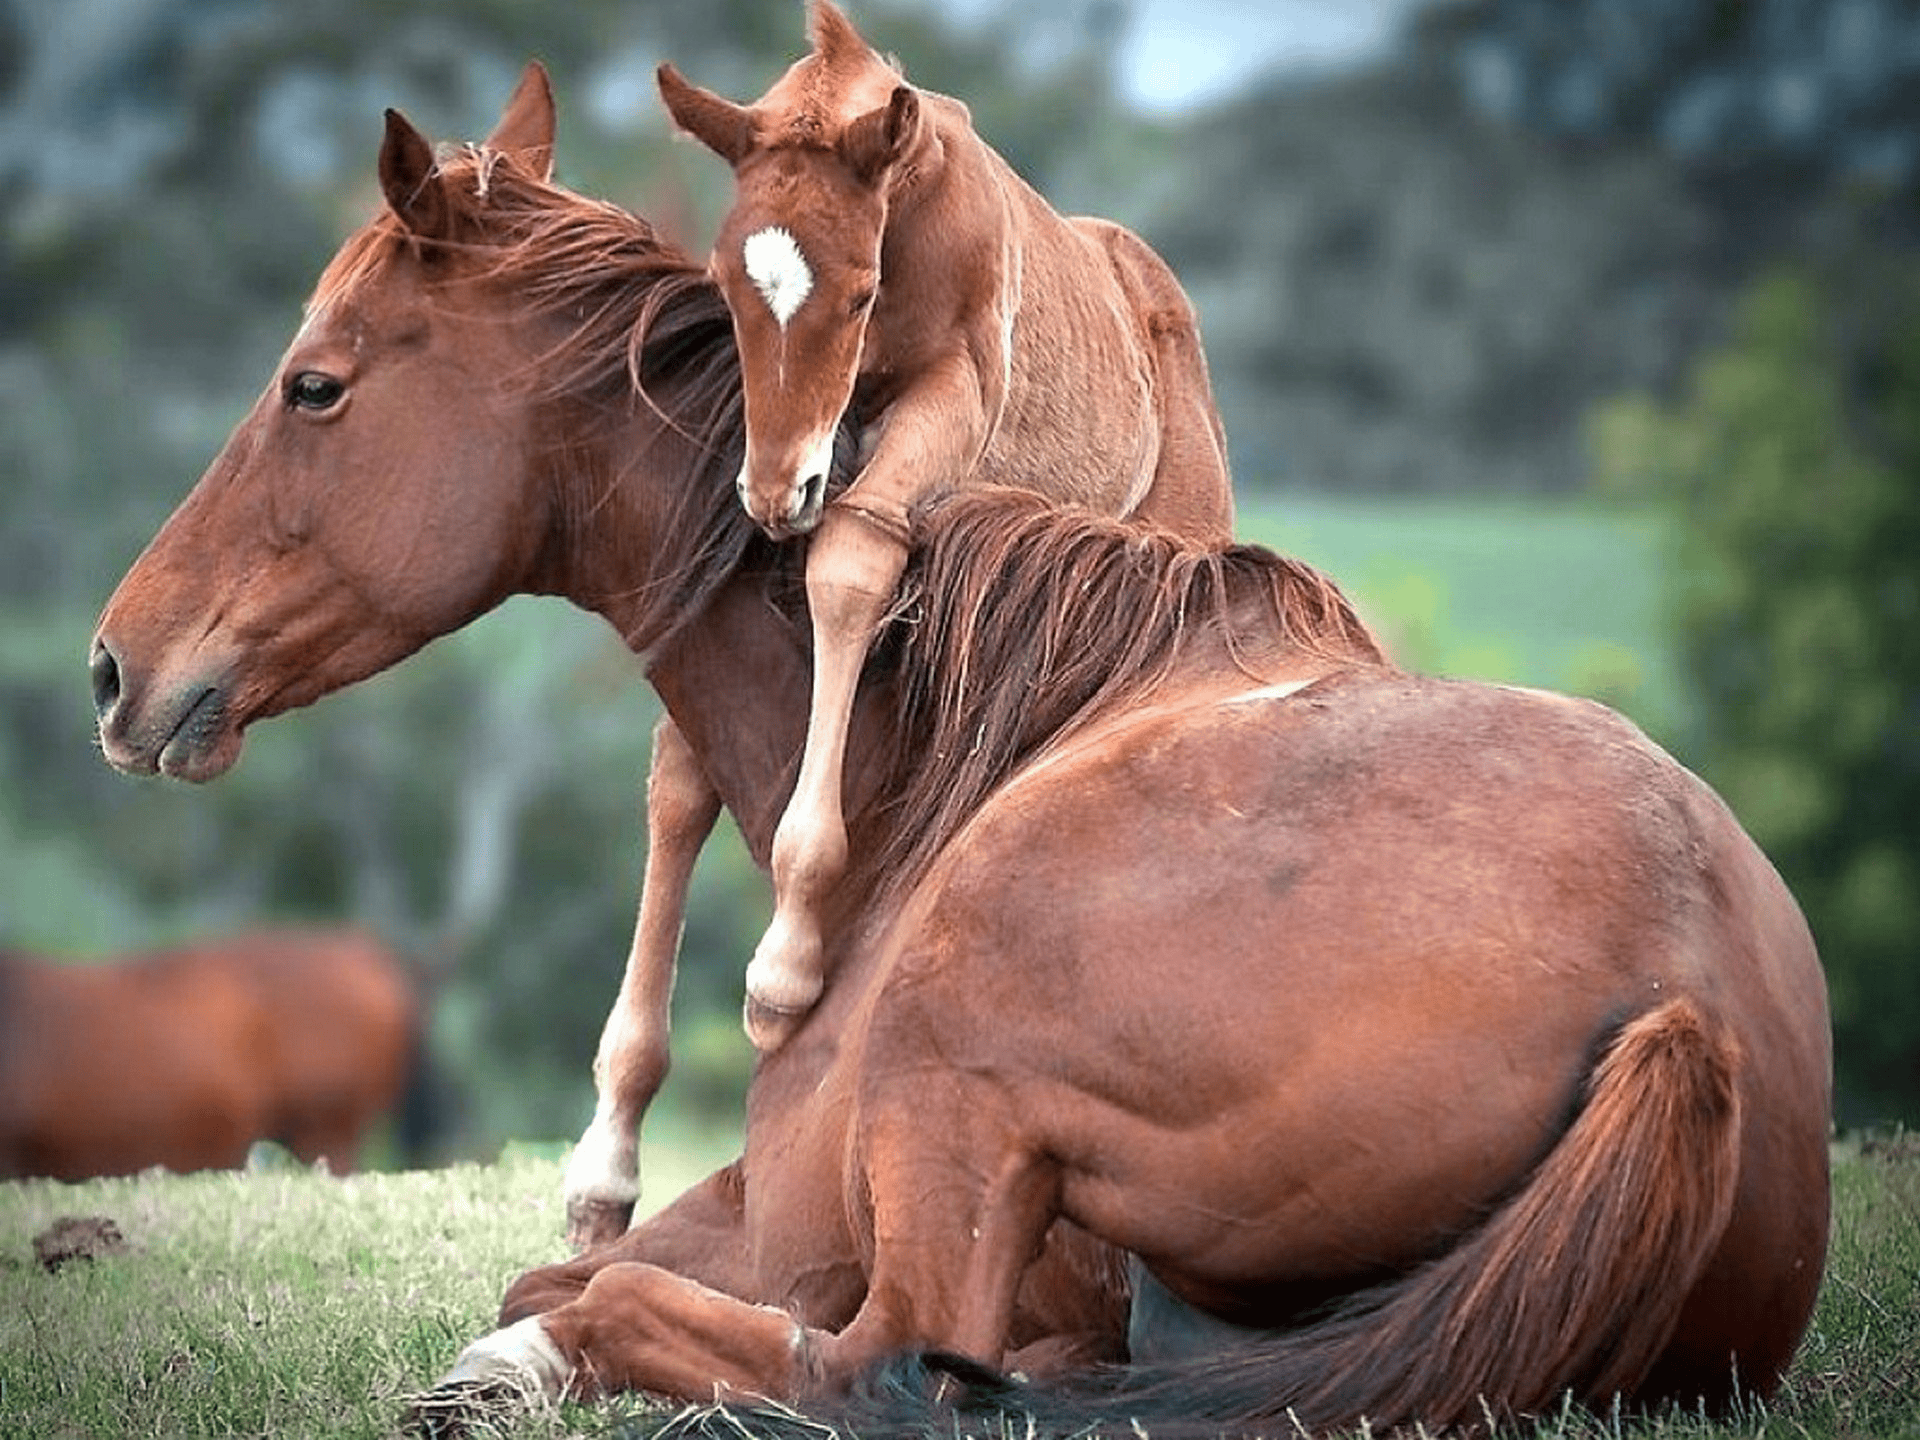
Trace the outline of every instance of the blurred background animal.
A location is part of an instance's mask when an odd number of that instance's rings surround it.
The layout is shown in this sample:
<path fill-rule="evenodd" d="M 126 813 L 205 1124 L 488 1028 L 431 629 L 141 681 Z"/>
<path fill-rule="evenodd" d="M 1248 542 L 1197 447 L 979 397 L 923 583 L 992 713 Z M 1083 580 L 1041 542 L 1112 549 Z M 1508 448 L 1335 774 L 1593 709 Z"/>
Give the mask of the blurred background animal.
<path fill-rule="evenodd" d="M 156 1164 L 178 1172 L 241 1166 L 256 1140 L 280 1141 L 304 1162 L 324 1161 L 335 1174 L 352 1170 L 371 1128 L 399 1105 L 416 1061 L 418 1006 L 413 981 L 400 957 L 370 934 L 349 929 L 262 930 L 89 964 L 57 962 L 15 951 L 0 952 L 0 1177 L 44 1176 L 65 1180 L 134 1173 Z"/>

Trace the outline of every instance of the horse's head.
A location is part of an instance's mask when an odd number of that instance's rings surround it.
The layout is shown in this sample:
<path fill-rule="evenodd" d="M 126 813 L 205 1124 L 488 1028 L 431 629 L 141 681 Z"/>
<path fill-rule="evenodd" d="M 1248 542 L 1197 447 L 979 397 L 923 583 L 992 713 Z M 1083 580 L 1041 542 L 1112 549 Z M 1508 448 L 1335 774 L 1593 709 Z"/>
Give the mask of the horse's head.
<path fill-rule="evenodd" d="M 271 382 L 204 476 L 125 577 L 106 607 L 91 651 L 101 747 L 125 771 L 209 780 L 236 761 L 248 723 L 306 703 L 387 666 L 502 600 L 530 569 L 548 526 L 524 477 L 532 448 L 530 407 L 514 385 L 538 339 L 488 316 L 458 288 L 475 266 L 462 252 L 472 204 L 451 194 L 427 140 L 391 110 L 378 168 L 387 209 L 346 244 L 323 278 Z M 480 158 L 491 170 L 512 166 L 546 174 L 552 154 L 554 110 L 544 71 L 531 66 Z"/>
<path fill-rule="evenodd" d="M 776 539 L 811 530 L 821 517 L 834 432 L 851 400 L 881 279 L 881 244 L 888 217 L 889 181 L 924 137 L 920 99 L 825 0 L 816 0 L 813 19 L 815 52 L 801 61 L 757 104 L 745 107 L 687 82 L 670 64 L 660 67 L 658 81 L 665 104 L 678 125 L 727 160 L 736 174 L 736 201 L 717 234 L 711 268 L 732 313 L 745 386 L 748 445 L 738 484 L 743 503 L 756 522 Z"/>

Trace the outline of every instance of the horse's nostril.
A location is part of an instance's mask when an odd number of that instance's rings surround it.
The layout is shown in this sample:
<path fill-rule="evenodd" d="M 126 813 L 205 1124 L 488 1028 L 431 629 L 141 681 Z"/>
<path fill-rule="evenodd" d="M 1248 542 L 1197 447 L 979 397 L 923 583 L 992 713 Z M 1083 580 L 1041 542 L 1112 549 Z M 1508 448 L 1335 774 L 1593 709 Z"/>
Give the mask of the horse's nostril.
<path fill-rule="evenodd" d="M 89 665 L 96 715 L 103 719 L 117 702 L 121 692 L 120 672 L 116 659 L 103 639 L 96 638 L 92 647 Z"/>
<path fill-rule="evenodd" d="M 804 478 L 799 487 L 795 512 L 795 518 L 802 518 L 816 513 L 820 507 L 824 496 L 826 478 L 825 474 L 816 474 Z"/>

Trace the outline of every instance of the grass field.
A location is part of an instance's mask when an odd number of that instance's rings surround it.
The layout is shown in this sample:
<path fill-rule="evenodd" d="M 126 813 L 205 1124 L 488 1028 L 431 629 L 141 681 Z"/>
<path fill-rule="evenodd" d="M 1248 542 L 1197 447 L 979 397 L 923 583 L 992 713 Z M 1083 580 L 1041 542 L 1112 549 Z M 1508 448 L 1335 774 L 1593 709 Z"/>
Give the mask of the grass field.
<path fill-rule="evenodd" d="M 407 1395 L 433 1380 L 465 1342 L 489 1328 L 503 1285 L 523 1268 L 561 1257 L 558 1151 L 511 1150 L 497 1165 L 335 1179 L 291 1169 L 181 1177 L 161 1175 L 67 1186 L 46 1182 L 0 1184 L 0 1436 L 106 1439 L 215 1436 L 368 1437 L 391 1435 Z M 1682 1415 L 1637 1424 L 1568 1413 L 1521 1433 L 1538 1438 L 1831 1437 L 1835 1440 L 1920 1438 L 1920 1142 L 1898 1137 L 1835 1147 L 1836 1215 L 1828 1274 L 1817 1319 L 1782 1393 L 1731 1426 Z M 108 1215 L 126 1237 L 128 1252 L 45 1272 L 33 1261 L 32 1237 L 61 1215 Z M 532 1416 L 512 1432 L 529 1437 L 614 1434 L 648 1411 L 636 1400 Z M 718 1159 L 708 1144 L 646 1151 L 648 1199 L 670 1196 Z"/>
<path fill-rule="evenodd" d="M 1453 497 L 1435 500 L 1280 494 L 1242 498 L 1238 534 L 1309 562 L 1336 578 L 1403 664 L 1425 672 L 1529 684 L 1599 698 L 1626 712 L 1658 738 L 1672 738 L 1685 723 L 1685 701 L 1663 618 L 1662 577 L 1669 560 L 1662 521 L 1655 513 L 1566 499 Z"/>

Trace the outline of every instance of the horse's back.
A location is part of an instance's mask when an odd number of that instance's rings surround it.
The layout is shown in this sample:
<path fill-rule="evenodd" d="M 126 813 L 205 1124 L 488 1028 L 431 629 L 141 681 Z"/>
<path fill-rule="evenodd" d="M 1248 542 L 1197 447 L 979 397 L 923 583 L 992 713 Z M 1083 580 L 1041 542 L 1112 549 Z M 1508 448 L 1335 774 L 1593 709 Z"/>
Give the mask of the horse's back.
<path fill-rule="evenodd" d="M 940 1015 L 943 1048 L 961 1071 L 994 1076 L 1035 1147 L 1062 1158 L 1065 1213 L 1104 1238 L 1143 1255 L 1184 1295 L 1229 1318 L 1270 1322 L 1433 1255 L 1511 1192 L 1565 1131 L 1595 1057 L 1632 1017 L 1688 996 L 1735 1048 L 1744 1103 L 1739 1200 L 1721 1252 L 1693 1301 L 1695 1330 L 1751 1327 L 1755 1304 L 1804 1313 L 1824 1245 L 1828 1042 L 1822 981 L 1806 930 L 1772 870 L 1706 789 L 1625 722 L 1598 706 L 1530 692 L 1356 670 L 1305 687 L 1147 706 L 1011 780 L 943 856 L 910 914 L 874 1028 L 869 1069 L 886 1074 L 888 1047 Z"/>
<path fill-rule="evenodd" d="M 1233 507 L 1225 432 L 1217 410 L 1194 306 L 1165 260 L 1134 232 L 1108 219 L 1076 216 L 1071 222 L 1106 255 L 1117 283 L 1130 303 L 1144 349 L 1151 358 L 1153 399 L 1160 435 L 1158 460 L 1151 484 L 1132 512 L 1198 542 L 1215 543 L 1232 538 Z"/>
<path fill-rule="evenodd" d="M 306 1160 L 325 1155 L 336 1169 L 349 1167 L 367 1124 L 394 1104 L 407 1077 L 414 1037 L 415 1003 L 406 972 L 378 942 L 354 932 L 258 932 L 94 965 L 25 961 L 9 967 L 0 1072 L 0 1164 L 9 1172 L 74 1180 L 162 1166 L 178 1172 L 239 1166 L 256 1139 L 282 1139 Z"/>
<path fill-rule="evenodd" d="M 1114 515 L 1141 515 L 1198 542 L 1223 543 L 1232 536 L 1234 511 L 1225 440 L 1200 339 L 1197 313 L 1168 264 L 1138 235 L 1111 220 L 1062 216 L 973 131 L 964 107 L 954 102 L 936 111 L 949 148 L 945 183 L 956 192 L 946 200 L 974 217 L 994 216 L 993 263 L 1015 271 L 997 278 L 1008 311 L 1003 318 L 1006 367 L 1004 405 L 975 473 L 987 483 L 1019 487 Z"/>

